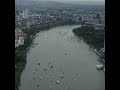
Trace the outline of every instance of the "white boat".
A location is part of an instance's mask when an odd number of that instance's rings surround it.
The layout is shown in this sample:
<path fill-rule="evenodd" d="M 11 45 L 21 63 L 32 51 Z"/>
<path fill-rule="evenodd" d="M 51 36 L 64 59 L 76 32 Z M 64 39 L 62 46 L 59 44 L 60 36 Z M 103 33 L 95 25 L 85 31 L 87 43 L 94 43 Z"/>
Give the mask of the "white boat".
<path fill-rule="evenodd" d="M 47 67 L 45 67 L 44 70 L 47 70 Z"/>
<path fill-rule="evenodd" d="M 56 83 L 59 84 L 61 82 L 57 80 Z"/>
<path fill-rule="evenodd" d="M 101 56 L 101 54 L 97 52 L 97 49 L 91 49 L 99 56 Z"/>
<path fill-rule="evenodd" d="M 103 70 L 105 73 L 105 68 Z"/>
<path fill-rule="evenodd" d="M 96 67 L 99 71 L 100 70 L 104 68 L 102 64 L 98 65 L 96 65 Z"/>
<path fill-rule="evenodd" d="M 61 75 L 59 76 L 62 78 L 65 76 Z"/>

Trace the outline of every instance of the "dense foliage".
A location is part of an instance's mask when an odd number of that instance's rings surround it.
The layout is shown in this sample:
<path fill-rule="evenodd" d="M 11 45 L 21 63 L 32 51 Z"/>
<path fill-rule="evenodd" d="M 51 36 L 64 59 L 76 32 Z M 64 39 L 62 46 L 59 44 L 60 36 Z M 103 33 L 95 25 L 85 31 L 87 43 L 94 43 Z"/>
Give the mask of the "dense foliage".
<path fill-rule="evenodd" d="M 97 30 L 92 26 L 82 26 L 82 27 L 74 29 L 73 31 L 76 35 L 77 34 L 78 37 L 82 37 L 86 43 L 87 43 L 94 48 L 100 49 L 104 47 L 104 38 L 105 34 L 103 30 Z"/>
<path fill-rule="evenodd" d="M 28 51 L 30 46 L 33 44 L 33 40 L 38 32 L 45 30 L 48 30 L 50 28 L 62 25 L 67 25 L 78 24 L 73 21 L 67 21 L 65 22 L 57 22 L 59 23 L 55 22 L 46 24 L 37 25 L 33 25 L 29 28 L 25 29 L 23 29 L 24 33 L 28 34 L 27 35 L 27 37 L 26 37 L 24 45 L 19 47 L 15 49 L 15 63 L 16 67 L 15 72 L 15 90 L 18 90 L 18 87 L 20 83 L 20 79 L 23 68 L 24 69 L 26 62 L 26 57 L 27 51 Z M 93 43 L 93 44 L 95 43 L 96 45 L 100 44 L 101 47 L 102 45 L 102 44 L 98 42 L 103 42 L 103 33 L 101 32 L 102 33 L 97 33 L 97 31 L 95 31 L 93 27 L 83 27 L 81 28 L 80 28 L 73 30 L 75 33 L 79 35 L 85 37 L 83 38 L 87 39 L 88 43 Z M 84 24 L 84 22 L 81 22 L 81 24 Z M 98 38 L 99 40 L 99 41 L 97 41 Z"/>
<path fill-rule="evenodd" d="M 20 46 L 15 49 L 15 90 L 18 90 L 18 88 L 20 84 L 20 79 L 23 68 L 24 69 L 26 62 L 27 50 L 28 52 L 29 47 L 32 43 L 32 39 L 30 35 L 26 32 L 28 34 L 26 38 L 25 43 L 23 46 Z"/>
<path fill-rule="evenodd" d="M 26 51 L 22 49 L 25 47 L 21 46 L 19 48 L 15 49 L 15 90 L 18 90 L 18 87 L 20 83 L 20 78 L 22 71 L 25 66 L 26 62 Z"/>

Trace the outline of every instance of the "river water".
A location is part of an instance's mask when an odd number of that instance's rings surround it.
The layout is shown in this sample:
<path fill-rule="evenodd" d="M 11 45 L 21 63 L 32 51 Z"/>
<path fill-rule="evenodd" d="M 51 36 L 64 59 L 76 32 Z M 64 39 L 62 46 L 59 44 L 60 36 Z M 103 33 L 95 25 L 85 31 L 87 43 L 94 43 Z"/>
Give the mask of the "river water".
<path fill-rule="evenodd" d="M 51 30 L 45 31 L 41 31 L 41 32 L 37 34 L 37 36 L 34 40 L 34 47 L 31 47 L 29 52 L 27 54 L 27 61 L 26 66 L 21 76 L 21 85 L 19 86 L 19 90 L 105 90 L 105 75 L 103 71 L 98 71 L 96 68 L 96 64 L 100 64 L 100 63 L 97 59 L 99 58 L 91 49 L 88 45 L 81 40 L 76 37 L 72 31 L 75 28 L 80 27 L 80 25 L 74 25 L 68 26 L 70 25 L 66 26 L 62 26 L 54 28 L 49 29 Z M 62 79 L 60 76 L 60 75 L 64 76 Z M 55 82 L 58 80 L 59 82 L 59 84 Z M 37 64 L 40 63 L 40 65 Z M 46 67 L 46 71 L 45 69 Z"/>

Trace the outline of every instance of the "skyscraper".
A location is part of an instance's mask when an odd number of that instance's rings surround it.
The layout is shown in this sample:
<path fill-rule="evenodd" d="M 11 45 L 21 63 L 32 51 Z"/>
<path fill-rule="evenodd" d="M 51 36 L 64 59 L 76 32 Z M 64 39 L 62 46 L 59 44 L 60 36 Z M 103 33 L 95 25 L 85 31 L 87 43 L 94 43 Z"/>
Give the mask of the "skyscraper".
<path fill-rule="evenodd" d="M 27 10 L 23 10 L 22 17 L 24 19 L 29 19 L 29 11 Z"/>

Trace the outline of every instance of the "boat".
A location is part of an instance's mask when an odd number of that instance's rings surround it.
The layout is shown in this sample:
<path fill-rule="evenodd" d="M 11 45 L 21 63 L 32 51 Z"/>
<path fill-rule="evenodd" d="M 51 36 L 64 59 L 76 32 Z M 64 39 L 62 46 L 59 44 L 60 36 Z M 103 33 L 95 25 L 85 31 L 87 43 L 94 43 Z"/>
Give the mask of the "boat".
<path fill-rule="evenodd" d="M 53 65 L 51 65 L 51 68 L 53 68 Z"/>
<path fill-rule="evenodd" d="M 97 49 L 91 49 L 99 56 L 101 56 L 101 54 L 97 52 Z"/>
<path fill-rule="evenodd" d="M 59 76 L 62 78 L 65 76 L 61 75 Z"/>
<path fill-rule="evenodd" d="M 57 79 L 56 83 L 59 84 L 60 83 Z"/>
<path fill-rule="evenodd" d="M 44 70 L 47 70 L 47 67 L 45 67 Z"/>
<path fill-rule="evenodd" d="M 40 65 L 40 62 L 38 62 L 38 65 Z"/>
<path fill-rule="evenodd" d="M 52 86 L 49 87 L 52 88 Z"/>
<path fill-rule="evenodd" d="M 96 67 L 98 70 L 102 70 L 104 68 L 102 64 L 98 65 L 96 65 Z"/>
<path fill-rule="evenodd" d="M 105 73 L 105 68 L 103 70 Z"/>

